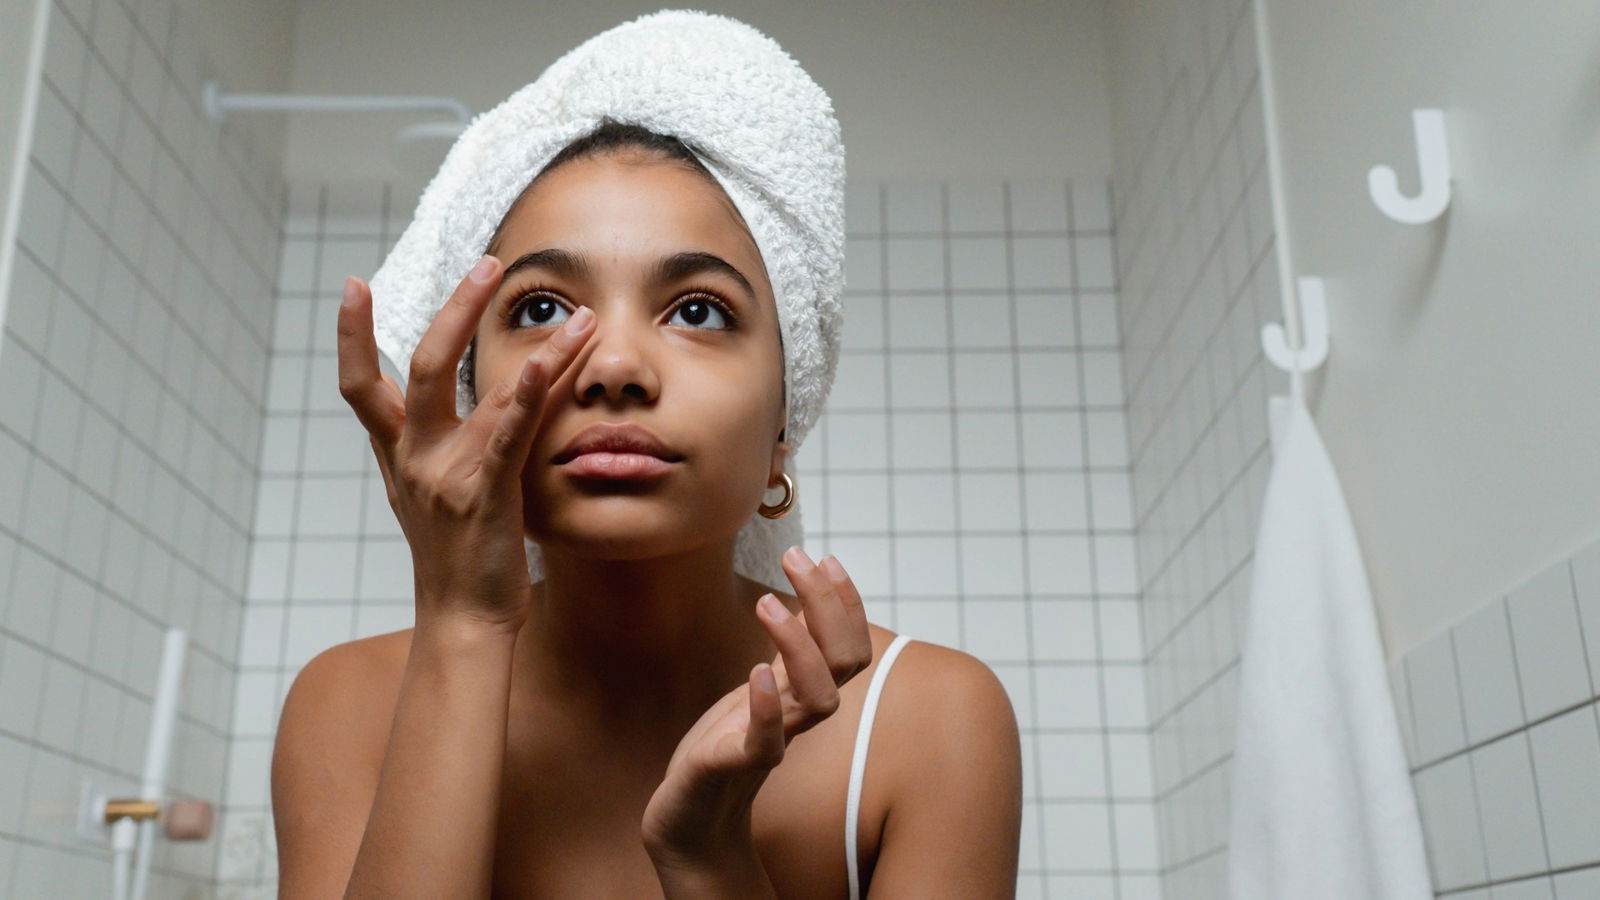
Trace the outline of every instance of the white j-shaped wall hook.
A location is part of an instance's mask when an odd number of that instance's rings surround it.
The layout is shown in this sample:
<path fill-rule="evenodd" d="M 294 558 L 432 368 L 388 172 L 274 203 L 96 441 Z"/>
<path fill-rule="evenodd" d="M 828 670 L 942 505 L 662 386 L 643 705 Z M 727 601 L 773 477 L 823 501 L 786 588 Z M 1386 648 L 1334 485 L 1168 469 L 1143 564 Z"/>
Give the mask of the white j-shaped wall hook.
<path fill-rule="evenodd" d="M 1279 368 L 1291 373 L 1305 373 L 1321 366 L 1328 356 L 1330 336 L 1323 281 L 1320 277 L 1299 277 L 1297 281 L 1300 327 L 1303 343 L 1301 347 L 1294 348 L 1289 345 L 1286 329 L 1280 323 L 1269 323 L 1262 326 L 1261 336 L 1264 353 Z"/>
<path fill-rule="evenodd" d="M 1407 224 L 1419 224 L 1431 221 L 1443 213 L 1451 201 L 1451 172 L 1443 110 L 1435 108 L 1419 108 L 1412 111 L 1419 166 L 1421 192 L 1415 197 L 1406 197 L 1399 192 L 1397 172 L 1392 167 L 1384 165 L 1374 166 L 1368 173 L 1369 190 L 1374 202 L 1382 212 L 1394 220 Z"/>

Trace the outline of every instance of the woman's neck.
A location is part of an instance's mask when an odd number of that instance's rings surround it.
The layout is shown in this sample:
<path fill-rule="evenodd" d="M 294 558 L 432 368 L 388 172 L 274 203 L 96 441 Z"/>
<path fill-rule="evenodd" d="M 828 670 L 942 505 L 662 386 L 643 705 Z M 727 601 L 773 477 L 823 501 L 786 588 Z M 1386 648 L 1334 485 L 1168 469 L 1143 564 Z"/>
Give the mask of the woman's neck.
<path fill-rule="evenodd" d="M 766 588 L 734 573 L 732 540 L 677 555 L 639 560 L 601 561 L 544 549 L 545 579 L 531 586 L 530 611 L 518 641 L 513 675 L 543 701 L 553 703 L 588 727 L 630 735 L 681 735 L 719 698 L 745 681 L 756 662 L 771 661 L 778 651 L 756 616 L 754 603 Z"/>

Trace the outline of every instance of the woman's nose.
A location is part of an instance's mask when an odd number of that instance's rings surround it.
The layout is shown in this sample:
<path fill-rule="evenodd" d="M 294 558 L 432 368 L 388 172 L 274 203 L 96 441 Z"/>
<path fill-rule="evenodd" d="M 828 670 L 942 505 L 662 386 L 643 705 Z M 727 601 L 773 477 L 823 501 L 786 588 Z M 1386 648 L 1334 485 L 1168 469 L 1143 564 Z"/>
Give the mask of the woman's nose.
<path fill-rule="evenodd" d="M 651 342 L 654 332 L 648 323 L 631 321 L 629 317 L 606 313 L 596 308 L 596 322 L 590 340 L 578 360 L 579 368 L 574 385 L 575 396 L 580 402 L 589 403 L 626 399 L 638 401 L 653 401 L 658 394 L 659 384 L 653 363 Z"/>

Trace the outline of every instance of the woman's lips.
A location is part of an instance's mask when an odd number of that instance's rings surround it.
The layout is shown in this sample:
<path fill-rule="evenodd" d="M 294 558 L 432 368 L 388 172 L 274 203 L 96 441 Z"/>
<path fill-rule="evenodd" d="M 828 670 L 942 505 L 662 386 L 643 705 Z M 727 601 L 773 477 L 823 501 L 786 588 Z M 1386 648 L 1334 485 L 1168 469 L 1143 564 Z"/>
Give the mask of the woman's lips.
<path fill-rule="evenodd" d="M 595 451 L 581 454 L 558 466 L 572 477 L 641 480 L 662 477 L 678 464 L 648 454 L 628 452 Z"/>

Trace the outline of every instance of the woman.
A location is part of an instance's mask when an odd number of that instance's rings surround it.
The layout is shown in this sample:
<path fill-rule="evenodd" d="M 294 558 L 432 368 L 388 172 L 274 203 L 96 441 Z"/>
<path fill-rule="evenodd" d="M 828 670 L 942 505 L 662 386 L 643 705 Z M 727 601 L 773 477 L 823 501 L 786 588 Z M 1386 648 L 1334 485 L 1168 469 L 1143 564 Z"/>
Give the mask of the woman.
<path fill-rule="evenodd" d="M 846 788 L 869 683 L 896 634 L 867 622 L 858 592 L 836 558 L 815 563 L 797 546 L 781 557 L 791 594 L 735 572 L 734 539 L 756 509 L 780 516 L 794 496 L 787 474 L 785 358 L 773 281 L 754 234 L 716 178 L 674 137 L 608 121 L 549 161 L 510 205 L 481 259 L 434 318 L 411 357 L 406 391 L 378 371 L 369 285 L 349 278 L 339 317 L 340 389 L 367 430 L 412 553 L 417 587 L 415 628 L 339 645 L 313 659 L 299 674 L 283 709 L 272 769 L 282 896 L 851 897 L 846 855 Z M 1010 703 L 994 674 L 973 656 L 913 641 L 883 684 L 855 834 L 861 896 L 1012 897 L 1015 887 L 1021 802 L 1019 741 Z M 544 578 L 530 584 L 524 539 L 541 550 Z M 464 421 L 455 415 L 456 374 L 476 403 Z M 786 486 L 779 508 L 762 505 L 764 489 Z"/>

